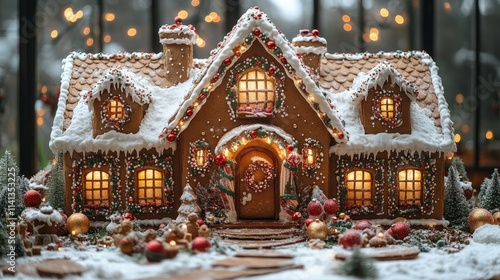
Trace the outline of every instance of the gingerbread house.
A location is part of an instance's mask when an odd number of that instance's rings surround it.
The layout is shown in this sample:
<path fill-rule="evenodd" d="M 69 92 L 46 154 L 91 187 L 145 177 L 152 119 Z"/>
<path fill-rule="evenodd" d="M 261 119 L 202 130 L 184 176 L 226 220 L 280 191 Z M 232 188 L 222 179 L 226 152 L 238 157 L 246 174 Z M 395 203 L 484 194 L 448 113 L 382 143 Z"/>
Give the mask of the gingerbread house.
<path fill-rule="evenodd" d="M 425 52 L 390 52 L 351 54 L 327 53 L 327 41 L 316 31 L 303 30 L 290 42 L 262 11 L 255 7 L 249 9 L 206 59 L 193 59 L 192 49 L 196 39 L 195 29 L 177 20 L 175 24 L 162 26 L 159 31 L 163 53 L 126 53 L 104 54 L 71 53 L 63 62 L 61 93 L 52 131 L 50 146 L 54 153 L 63 153 L 66 179 L 67 213 L 82 212 L 97 220 L 116 211 L 130 211 L 140 219 L 158 219 L 177 216 L 183 186 L 187 184 L 204 188 L 216 185 L 222 197 L 226 223 L 241 220 L 273 220 L 287 222 L 297 201 L 297 192 L 289 183 L 299 181 L 302 186 L 317 186 L 329 197 L 338 199 L 343 211 L 359 218 L 384 218 L 399 217 L 442 219 L 445 155 L 455 150 L 452 123 L 437 66 Z M 208 212 L 217 210 L 212 206 L 204 210 Z"/>

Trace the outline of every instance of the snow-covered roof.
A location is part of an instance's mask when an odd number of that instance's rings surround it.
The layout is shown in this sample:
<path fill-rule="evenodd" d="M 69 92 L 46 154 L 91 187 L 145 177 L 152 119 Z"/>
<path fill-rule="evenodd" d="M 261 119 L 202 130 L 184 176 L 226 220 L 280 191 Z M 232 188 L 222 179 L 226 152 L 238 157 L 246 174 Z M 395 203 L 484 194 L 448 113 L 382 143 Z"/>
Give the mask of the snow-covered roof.
<path fill-rule="evenodd" d="M 323 63 L 326 69 L 322 69 L 322 79 L 319 84 L 328 89 L 328 96 L 336 106 L 337 113 L 348 112 L 350 114 L 342 114 L 346 129 L 350 137 L 349 141 L 331 147 L 330 152 L 341 155 L 368 154 L 375 154 L 382 151 L 429 152 L 452 152 L 456 150 L 450 113 L 444 95 L 444 91 L 436 64 L 428 54 L 421 52 L 394 53 L 360 54 L 326 54 L 326 59 Z M 410 107 L 411 121 L 411 134 L 388 133 L 366 134 L 361 123 L 359 104 L 370 88 L 385 83 L 390 76 L 392 83 L 397 84 L 412 100 Z M 341 65 L 337 68 L 330 65 Z M 324 82 L 331 79 L 332 83 Z M 334 80 L 329 78 L 335 76 Z"/>
<path fill-rule="evenodd" d="M 286 71 L 289 77 L 300 79 L 305 87 L 305 92 L 311 95 L 311 97 L 305 98 L 313 109 L 317 112 L 324 112 L 329 120 L 327 125 L 327 129 L 338 142 L 345 142 L 347 137 L 344 138 L 343 126 L 339 118 L 332 109 L 333 105 L 329 103 L 310 75 L 308 67 L 303 64 L 302 60 L 298 57 L 294 48 L 282 33 L 258 7 L 248 9 L 241 17 L 238 22 L 227 35 L 222 42 L 218 44 L 218 48 L 213 50 L 207 66 L 193 86 L 187 99 L 183 103 L 173 118 L 169 121 L 164 130 L 161 137 L 166 137 L 167 134 L 172 133 L 178 135 L 188 126 L 190 122 L 206 101 L 206 98 L 199 99 L 202 92 L 208 85 L 212 85 L 209 90 L 213 90 L 221 83 L 223 79 L 219 79 L 214 82 L 213 78 L 220 70 L 220 66 L 229 67 L 237 61 L 235 51 L 239 47 L 243 44 L 250 45 L 261 39 L 256 36 L 251 42 L 245 41 L 248 36 L 252 36 L 255 30 L 258 30 L 258 34 L 262 34 L 274 42 L 275 46 L 281 50 L 284 59 L 294 70 L 293 75 Z M 283 66 L 283 60 L 275 55 L 274 47 L 265 49 Z M 192 117 L 185 121 L 186 112 L 189 108 L 194 108 Z M 180 121 L 184 119 L 183 125 L 179 125 Z M 198 102 L 199 106 L 192 106 Z"/>

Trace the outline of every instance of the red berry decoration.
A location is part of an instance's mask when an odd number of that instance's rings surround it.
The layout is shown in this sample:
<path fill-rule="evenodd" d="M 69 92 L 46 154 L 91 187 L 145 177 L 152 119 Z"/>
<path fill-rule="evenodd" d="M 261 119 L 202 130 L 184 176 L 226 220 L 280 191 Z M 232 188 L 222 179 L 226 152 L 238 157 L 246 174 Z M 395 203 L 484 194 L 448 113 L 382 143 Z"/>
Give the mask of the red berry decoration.
<path fill-rule="evenodd" d="M 176 135 L 172 133 L 169 133 L 167 136 L 167 140 L 171 142 L 175 141 L 176 137 Z"/>
<path fill-rule="evenodd" d="M 287 62 L 286 58 L 282 56 L 280 59 L 280 60 L 282 63 L 286 63 Z"/>
<path fill-rule="evenodd" d="M 250 135 L 252 138 L 256 138 L 258 135 L 256 131 L 255 130 L 251 130 L 253 131 L 250 131 Z"/>
<path fill-rule="evenodd" d="M 328 214 L 335 214 L 339 209 L 339 205 L 336 199 L 328 199 L 324 204 L 324 211 Z"/>
<path fill-rule="evenodd" d="M 201 226 L 205 224 L 204 220 L 202 219 L 198 219 L 197 222 L 198 226 Z"/>
<path fill-rule="evenodd" d="M 344 247 L 342 248 L 348 249 L 352 248 L 356 246 L 361 246 L 362 244 L 362 236 L 360 231 L 353 229 L 349 229 L 343 234 L 339 240 L 339 243 Z"/>
<path fill-rule="evenodd" d="M 253 32 L 254 35 L 257 36 L 257 37 L 261 35 L 261 33 L 259 29 L 255 29 Z"/>
<path fill-rule="evenodd" d="M 309 218 L 305 220 L 305 226 L 307 227 L 313 222 L 315 221 L 313 220 L 315 219 Z"/>
<path fill-rule="evenodd" d="M 339 133 L 338 136 L 339 139 L 343 139 L 344 138 L 344 134 L 343 133 Z"/>
<path fill-rule="evenodd" d="M 295 212 L 292 216 L 292 220 L 295 221 L 299 221 L 302 217 L 301 213 L 299 212 Z"/>
<path fill-rule="evenodd" d="M 268 41 L 266 44 L 269 49 L 273 50 L 276 46 L 275 42 L 273 41 Z"/>
<path fill-rule="evenodd" d="M 122 216 L 122 220 L 128 220 L 133 221 L 135 219 L 132 213 L 128 212 L 124 213 Z"/>
<path fill-rule="evenodd" d="M 466 200 L 470 200 L 472 198 L 473 194 L 473 193 L 472 189 L 464 189 L 464 195 L 466 199 Z"/>
<path fill-rule="evenodd" d="M 230 65 L 231 63 L 231 59 L 230 58 L 226 58 L 224 61 L 224 62 L 226 65 Z"/>
<path fill-rule="evenodd" d="M 187 117 L 188 116 L 192 116 L 193 114 L 193 110 L 192 109 L 188 109 L 186 112 Z"/>
<path fill-rule="evenodd" d="M 42 201 L 42 199 L 41 195 L 38 191 L 34 190 L 28 190 L 24 195 L 24 203 L 26 207 L 30 207 L 37 208 L 39 207 Z"/>
<path fill-rule="evenodd" d="M 269 68 L 268 71 L 269 74 L 271 75 L 275 73 L 275 69 L 273 68 Z"/>
<path fill-rule="evenodd" d="M 215 156 L 214 161 L 215 164 L 220 166 L 225 164 L 226 162 L 226 157 L 224 155 L 220 154 L 219 154 Z"/>
<path fill-rule="evenodd" d="M 200 236 L 199 236 L 195 238 L 194 239 L 192 242 L 192 249 L 201 252 L 205 252 L 211 245 L 207 238 Z"/>
<path fill-rule="evenodd" d="M 397 240 L 401 240 L 403 239 L 410 234 L 411 230 L 408 224 L 400 222 L 393 224 L 390 229 L 391 231 L 389 232 L 393 234 L 390 234 Z"/>
<path fill-rule="evenodd" d="M 181 25 L 182 23 L 182 18 L 178 16 L 177 15 L 174 19 L 175 24 L 177 25 Z"/>
<path fill-rule="evenodd" d="M 166 251 L 164 246 L 162 242 L 158 240 L 152 240 L 147 243 L 145 250 L 145 255 L 149 262 L 158 262 L 166 258 Z"/>
<path fill-rule="evenodd" d="M 311 32 L 314 37 L 317 37 L 319 35 L 319 31 L 317 29 L 313 29 L 312 32 Z"/>
<path fill-rule="evenodd" d="M 309 203 L 307 207 L 307 211 L 310 216 L 318 216 L 322 214 L 323 212 L 323 207 L 321 203 L 315 199 L 312 199 Z"/>
<path fill-rule="evenodd" d="M 287 150 L 288 152 L 292 152 L 294 149 L 295 148 L 294 145 L 290 145 L 292 144 L 288 145 L 287 146 Z"/>
<path fill-rule="evenodd" d="M 356 223 L 354 229 L 358 230 L 362 230 L 372 227 L 372 225 L 371 221 L 367 220 L 361 220 L 357 222 Z"/>

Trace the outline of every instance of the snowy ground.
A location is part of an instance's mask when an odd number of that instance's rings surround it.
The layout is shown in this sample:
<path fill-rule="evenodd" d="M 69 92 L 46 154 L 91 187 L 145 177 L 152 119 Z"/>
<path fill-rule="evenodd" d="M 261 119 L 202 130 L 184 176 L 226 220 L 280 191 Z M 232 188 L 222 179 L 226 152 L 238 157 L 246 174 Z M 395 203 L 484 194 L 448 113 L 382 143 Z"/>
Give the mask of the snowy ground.
<path fill-rule="evenodd" d="M 138 279 L 156 276 L 174 275 L 179 274 L 197 269 L 210 268 L 212 262 L 226 258 L 237 251 L 238 247 L 230 247 L 227 251 L 228 255 L 219 254 L 214 251 L 192 255 L 185 252 L 181 253 L 174 259 L 154 264 L 121 254 L 117 248 L 109 248 L 99 252 L 92 248 L 87 251 L 77 251 L 71 248 L 67 248 L 60 252 L 43 251 L 43 256 L 19 259 L 18 265 L 28 262 L 35 262 L 43 259 L 58 258 L 68 258 L 81 264 L 88 270 L 80 277 L 71 277 L 71 279 Z M 415 260 L 375 262 L 380 279 L 489 279 L 495 275 L 500 275 L 500 244 L 486 244 L 478 243 L 471 239 L 471 243 L 458 253 L 448 254 L 440 250 L 434 250 L 428 253 L 421 253 Z M 248 278 L 249 279 L 285 279 L 290 280 L 313 279 L 355 279 L 335 274 L 334 269 L 341 265 L 341 261 L 334 260 L 335 251 L 340 249 L 339 247 L 317 250 L 307 248 L 306 244 L 297 244 L 291 247 L 279 250 L 295 256 L 294 261 L 298 264 L 302 264 L 304 269 L 286 271 L 275 274 Z M 498 242 L 500 227 L 496 226 L 496 236 L 480 240 L 484 242 L 485 240 Z M 21 275 L 16 275 L 16 279 L 34 279 Z"/>

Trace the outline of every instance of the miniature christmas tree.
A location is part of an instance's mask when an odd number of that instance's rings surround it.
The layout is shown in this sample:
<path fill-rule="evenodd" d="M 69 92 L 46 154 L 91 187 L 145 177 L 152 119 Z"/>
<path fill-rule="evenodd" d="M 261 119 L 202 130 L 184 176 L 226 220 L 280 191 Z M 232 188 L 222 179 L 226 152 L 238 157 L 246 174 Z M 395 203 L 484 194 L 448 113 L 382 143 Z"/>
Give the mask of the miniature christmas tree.
<path fill-rule="evenodd" d="M 450 167 L 449 170 L 447 180 L 445 184 L 444 197 L 444 218 L 449 221 L 452 226 L 456 226 L 461 227 L 466 226 L 467 222 L 467 218 L 469 214 L 470 210 L 468 205 L 462 188 L 460 183 L 459 176 L 457 171 L 454 167 Z"/>
<path fill-rule="evenodd" d="M 62 157 L 63 156 L 59 155 L 55 166 L 53 166 L 51 174 L 48 180 L 47 186 L 49 189 L 48 198 L 47 196 L 48 201 L 53 207 L 55 209 L 65 209 L 65 192 L 64 173 L 62 165 Z"/>
<path fill-rule="evenodd" d="M 16 162 L 10 152 L 6 151 L 4 155 L 0 160 L 0 210 L 0 218 L 3 218 L 7 216 L 14 217 L 19 216 L 24 209 L 24 203 L 23 199 L 24 193 L 29 189 L 29 181 L 23 176 L 19 176 L 19 169 Z M 14 192 L 14 207 L 12 207 L 12 203 L 9 202 L 9 194 L 12 199 L 12 192 Z"/>
<path fill-rule="evenodd" d="M 498 169 L 495 169 L 493 173 L 491 178 L 485 187 L 486 187 L 484 194 L 481 201 L 480 202 L 480 206 L 485 209 L 490 210 L 500 209 L 500 179 L 498 175 Z"/>
<path fill-rule="evenodd" d="M 352 255 L 348 258 L 340 268 L 339 271 L 340 274 L 350 276 L 354 276 L 360 278 L 376 278 L 378 273 L 374 264 L 372 260 L 366 257 L 360 252 L 360 247 L 356 246 L 353 251 Z"/>
<path fill-rule="evenodd" d="M 454 167 L 460 176 L 463 181 L 469 181 L 465 168 L 464 162 L 458 157 L 453 157 L 451 164 L 451 167 Z"/>
<path fill-rule="evenodd" d="M 226 205 L 223 196 L 222 192 L 224 191 L 229 193 L 232 191 L 224 185 L 224 182 L 234 178 L 232 175 L 225 172 L 221 165 L 214 173 L 209 183 L 208 190 L 208 199 L 206 208 L 206 212 L 210 212 L 216 217 L 221 218 L 226 217 Z"/>
<path fill-rule="evenodd" d="M 480 204 L 483 200 L 484 202 L 484 197 L 486 193 L 486 191 L 491 182 L 491 178 L 485 178 L 480 187 L 480 190 L 478 194 L 478 200 Z"/>
<path fill-rule="evenodd" d="M 9 247 L 8 240 L 8 233 L 7 228 L 4 222 L 6 220 L 2 219 L 0 222 L 0 255 L 2 256 L 6 256 L 8 252 Z"/>
<path fill-rule="evenodd" d="M 176 222 L 180 223 L 188 221 L 187 220 L 187 216 L 191 213 L 195 213 L 199 215 L 201 210 L 197 203 L 197 198 L 191 186 L 190 186 L 188 182 L 184 188 L 184 189 L 183 193 L 180 198 L 182 204 L 181 205 L 177 211 L 179 215 L 177 216 L 176 221 Z"/>

